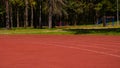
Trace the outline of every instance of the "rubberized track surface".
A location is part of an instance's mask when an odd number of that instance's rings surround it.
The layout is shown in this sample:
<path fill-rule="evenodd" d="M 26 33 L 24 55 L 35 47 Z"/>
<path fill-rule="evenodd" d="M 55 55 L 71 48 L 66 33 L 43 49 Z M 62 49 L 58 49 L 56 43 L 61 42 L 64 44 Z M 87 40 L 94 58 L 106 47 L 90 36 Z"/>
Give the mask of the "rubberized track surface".
<path fill-rule="evenodd" d="M 100 36 L 82 35 L 0 35 L 0 68 L 120 68 L 120 36 Z"/>

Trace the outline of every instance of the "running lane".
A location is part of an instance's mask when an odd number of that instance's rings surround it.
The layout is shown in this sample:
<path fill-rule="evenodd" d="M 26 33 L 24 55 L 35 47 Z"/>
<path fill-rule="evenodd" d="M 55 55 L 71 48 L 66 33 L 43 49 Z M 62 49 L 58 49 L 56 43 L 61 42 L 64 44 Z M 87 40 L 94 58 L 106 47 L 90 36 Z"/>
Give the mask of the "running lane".
<path fill-rule="evenodd" d="M 120 36 L 100 36 L 74 35 L 0 35 L 0 68 L 120 68 L 120 46 L 119 39 L 120 41 Z"/>

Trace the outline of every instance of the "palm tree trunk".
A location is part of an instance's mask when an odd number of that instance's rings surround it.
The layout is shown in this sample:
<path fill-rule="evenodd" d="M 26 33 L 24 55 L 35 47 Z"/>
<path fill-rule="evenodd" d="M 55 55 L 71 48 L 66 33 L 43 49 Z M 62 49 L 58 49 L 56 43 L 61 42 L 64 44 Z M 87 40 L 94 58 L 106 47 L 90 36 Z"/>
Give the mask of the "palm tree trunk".
<path fill-rule="evenodd" d="M 28 27 L 28 0 L 25 0 L 25 22 L 24 26 L 25 28 Z"/>
<path fill-rule="evenodd" d="M 19 21 L 19 11 L 17 7 L 16 11 L 17 9 L 17 28 L 21 27 L 18 25 L 20 24 Z"/>
<path fill-rule="evenodd" d="M 33 10 L 33 6 L 31 6 L 31 26 L 33 29 L 33 15 L 34 17 L 33 13 L 34 15 Z"/>
<path fill-rule="evenodd" d="M 6 28 L 9 29 L 10 28 L 9 19 L 9 1 L 7 0 L 5 0 L 6 10 Z"/>
<path fill-rule="evenodd" d="M 51 27 L 52 29 L 52 8 L 53 8 L 52 4 L 52 0 L 49 0 L 49 11 L 48 18 L 48 22 L 49 26 L 48 24 L 50 30 Z"/>
<path fill-rule="evenodd" d="M 95 24 L 100 24 L 98 22 L 99 18 L 98 11 L 96 11 L 96 19 Z"/>
<path fill-rule="evenodd" d="M 62 23 L 61 16 L 59 16 L 59 26 L 62 26 Z"/>
<path fill-rule="evenodd" d="M 76 13 L 75 17 L 74 21 L 75 19 L 74 23 L 74 26 L 78 25 L 77 24 L 77 15 Z"/>
<path fill-rule="evenodd" d="M 13 19 L 12 15 L 13 11 L 12 10 L 12 5 L 10 5 L 10 16 L 11 28 L 13 27 Z"/>
<path fill-rule="evenodd" d="M 103 27 L 106 27 L 106 16 L 104 16 L 103 19 Z"/>
<path fill-rule="evenodd" d="M 41 14 L 42 8 L 41 4 L 42 6 L 42 1 L 40 1 L 40 7 L 39 5 L 40 11 L 39 22 L 39 28 L 42 28 L 42 18 L 41 20 L 42 16 L 41 18 L 42 14 L 41 16 L 42 12 Z"/>
<path fill-rule="evenodd" d="M 49 8 L 50 6 L 49 11 L 48 21 L 49 25 L 49 29 L 52 28 L 52 7 L 50 2 L 50 5 Z"/>

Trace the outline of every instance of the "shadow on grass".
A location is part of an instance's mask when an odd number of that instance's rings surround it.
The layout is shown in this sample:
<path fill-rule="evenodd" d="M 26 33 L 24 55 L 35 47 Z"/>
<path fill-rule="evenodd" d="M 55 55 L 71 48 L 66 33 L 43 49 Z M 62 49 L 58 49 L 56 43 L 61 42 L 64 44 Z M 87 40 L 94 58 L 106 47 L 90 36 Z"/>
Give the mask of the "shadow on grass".
<path fill-rule="evenodd" d="M 106 28 L 102 29 L 63 29 L 66 31 L 73 32 L 71 33 L 78 34 L 120 34 L 120 28 Z"/>

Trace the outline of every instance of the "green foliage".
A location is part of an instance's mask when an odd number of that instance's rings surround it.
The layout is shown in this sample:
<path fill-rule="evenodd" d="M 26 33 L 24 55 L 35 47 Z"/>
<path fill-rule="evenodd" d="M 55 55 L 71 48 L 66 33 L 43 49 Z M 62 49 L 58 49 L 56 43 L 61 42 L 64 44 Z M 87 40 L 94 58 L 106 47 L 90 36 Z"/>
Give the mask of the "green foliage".
<path fill-rule="evenodd" d="M 29 2 L 30 6 L 36 7 L 34 6 L 37 4 L 35 0 L 29 0 Z"/>
<path fill-rule="evenodd" d="M 0 15 L 1 15 L 5 12 L 1 6 L 0 9 Z"/>
<path fill-rule="evenodd" d="M 81 1 L 68 1 L 68 7 L 67 8 L 71 11 L 76 13 L 77 14 L 83 13 L 84 5 Z"/>
<path fill-rule="evenodd" d="M 47 9 L 49 13 L 49 9 L 51 5 L 52 8 L 52 12 L 53 14 L 62 15 L 63 11 L 64 11 L 63 6 L 65 6 L 66 5 L 64 0 L 47 0 L 46 3 L 47 1 L 47 5 L 46 5 L 48 9 Z"/>
<path fill-rule="evenodd" d="M 24 0 L 9 0 L 11 4 L 15 5 L 16 6 L 24 6 Z"/>
<path fill-rule="evenodd" d="M 97 4 L 96 4 L 94 9 L 97 11 L 100 11 L 102 8 L 103 4 L 99 3 Z"/>
<path fill-rule="evenodd" d="M 109 11 L 114 12 L 116 10 L 114 5 L 116 4 L 110 0 L 104 0 L 100 3 L 104 5 L 103 6 L 102 8 L 105 10 L 103 11 Z"/>
<path fill-rule="evenodd" d="M 60 19 L 64 22 L 68 22 L 68 25 L 73 25 L 75 23 L 80 24 L 84 24 L 88 23 L 92 24 L 90 22 L 94 23 L 94 22 L 97 16 L 98 18 L 103 16 L 104 15 L 112 15 L 116 16 L 117 6 L 116 0 L 32 0 L 28 0 L 29 2 L 28 7 L 29 7 L 28 10 L 28 14 L 27 12 L 25 12 L 29 15 L 27 16 L 30 21 L 31 17 L 31 13 L 30 15 L 31 12 L 31 7 L 33 8 L 33 7 L 36 9 L 33 9 L 34 20 L 36 27 L 38 26 L 38 21 L 40 13 L 39 11 L 40 7 L 39 5 L 41 4 L 42 9 L 41 8 L 42 12 L 42 21 L 44 25 L 44 22 L 48 22 L 48 19 L 50 7 L 52 7 L 52 12 L 51 10 L 52 17 L 53 17 L 55 18 L 51 20 L 55 23 L 56 26 L 56 22 L 60 21 Z M 25 19 L 21 17 L 25 17 L 24 15 L 25 7 L 26 9 L 25 4 L 25 2 L 26 0 L 9 0 L 9 5 L 10 5 L 9 9 L 13 8 L 12 9 L 13 11 L 11 17 L 12 15 L 14 19 L 16 19 L 16 9 L 18 9 L 20 11 L 18 15 L 21 15 L 19 16 L 20 18 L 21 26 L 25 26 L 24 25 L 23 23 Z M 5 17 L 3 17 L 1 16 L 5 16 L 1 14 L 5 14 L 5 0 L 1 0 L 0 5 L 0 15 L 1 15 L 0 17 L 2 21 L 2 18 L 4 18 L 3 22 L 5 21 Z M 13 25 L 15 26 L 16 24 L 16 20 L 14 20 L 13 21 Z M 119 6 L 119 12 L 120 10 L 120 5 Z M 119 2 L 120 3 L 120 1 L 118 0 Z M 39 2 L 41 1 L 41 3 Z"/>
<path fill-rule="evenodd" d="M 5 9 L 2 3 L 0 3 L 0 14 L 1 16 L 4 12 L 5 14 Z"/>

